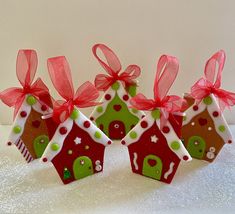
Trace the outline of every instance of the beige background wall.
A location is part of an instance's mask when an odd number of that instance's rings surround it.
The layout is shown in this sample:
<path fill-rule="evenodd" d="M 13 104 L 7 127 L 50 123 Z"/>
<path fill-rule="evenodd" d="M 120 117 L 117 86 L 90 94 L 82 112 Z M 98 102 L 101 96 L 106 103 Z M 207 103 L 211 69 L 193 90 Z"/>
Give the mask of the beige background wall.
<path fill-rule="evenodd" d="M 33 48 L 38 51 L 39 61 L 38 74 L 51 87 L 46 68 L 46 58 L 58 55 L 64 55 L 68 58 L 73 72 L 74 82 L 76 86 L 87 80 L 93 80 L 96 74 L 103 71 L 91 53 L 92 45 L 99 42 L 109 45 L 119 56 L 124 67 L 132 63 L 138 63 L 142 68 L 142 76 L 140 80 L 140 90 L 151 98 L 152 94 L 153 78 L 155 73 L 156 59 L 163 53 L 174 55 L 178 57 L 180 62 L 180 74 L 171 91 L 178 94 L 188 91 L 190 86 L 202 75 L 206 59 L 221 47 L 227 52 L 227 60 L 224 71 L 223 80 L 223 88 L 235 91 L 235 11 L 235 1 L 197 0 L 199 1 L 181 0 L 176 1 L 138 0 L 133 1 L 127 0 L 48 0 L 0 0 L 0 90 L 13 86 L 19 85 L 15 73 L 15 60 L 18 49 L 23 48 Z M 12 111 L 0 103 L 0 122 L 5 124 L 11 122 L 12 116 Z M 225 112 L 230 123 L 235 121 L 235 107 L 232 113 Z M 52 87 L 52 94 L 56 95 L 55 91 Z M 84 111 L 89 114 L 91 108 Z"/>

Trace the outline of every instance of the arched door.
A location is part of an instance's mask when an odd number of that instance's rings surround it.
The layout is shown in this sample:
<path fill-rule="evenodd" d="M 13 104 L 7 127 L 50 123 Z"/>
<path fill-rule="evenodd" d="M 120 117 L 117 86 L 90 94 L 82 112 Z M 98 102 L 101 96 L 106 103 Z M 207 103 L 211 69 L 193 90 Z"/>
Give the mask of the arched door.
<path fill-rule="evenodd" d="M 159 180 L 161 179 L 162 169 L 162 162 L 160 158 L 155 155 L 149 155 L 144 158 L 142 174 L 148 177 L 150 177 Z"/>
<path fill-rule="evenodd" d="M 201 137 L 197 136 L 193 136 L 189 138 L 187 146 L 187 149 L 190 154 L 193 158 L 202 159 L 204 155 L 206 146 L 205 140 Z"/>
<path fill-rule="evenodd" d="M 73 164 L 73 171 L 75 179 L 80 179 L 88 176 L 93 174 L 93 167 L 92 162 L 90 158 L 86 156 L 81 156 L 77 158 L 76 158 Z"/>

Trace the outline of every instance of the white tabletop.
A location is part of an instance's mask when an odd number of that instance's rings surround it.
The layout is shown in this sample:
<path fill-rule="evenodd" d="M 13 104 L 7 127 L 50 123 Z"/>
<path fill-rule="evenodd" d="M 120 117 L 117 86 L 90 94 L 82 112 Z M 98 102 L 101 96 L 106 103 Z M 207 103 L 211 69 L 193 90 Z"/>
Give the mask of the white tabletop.
<path fill-rule="evenodd" d="M 104 172 L 86 178 L 64 186 L 51 163 L 47 164 L 37 161 L 27 164 L 21 156 L 15 146 L 5 146 L 10 126 L 0 126 L 0 134 L 1 138 L 0 149 L 0 213 L 91 213 L 168 213 L 225 213 L 235 213 L 235 144 L 231 145 L 226 145 L 216 160 L 211 164 L 202 161 L 194 160 L 188 163 L 181 163 L 179 168 L 173 181 L 170 185 L 132 173 L 129 162 L 128 149 L 117 142 L 107 148 L 105 158 Z M 234 134 L 235 132 L 235 126 L 231 126 Z"/>

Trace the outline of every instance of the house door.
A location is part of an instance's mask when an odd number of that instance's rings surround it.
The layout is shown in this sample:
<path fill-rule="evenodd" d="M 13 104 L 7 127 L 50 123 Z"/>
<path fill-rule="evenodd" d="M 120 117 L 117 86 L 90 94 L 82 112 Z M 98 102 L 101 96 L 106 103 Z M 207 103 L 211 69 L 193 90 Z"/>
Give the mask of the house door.
<path fill-rule="evenodd" d="M 93 174 L 93 167 L 92 162 L 90 158 L 86 156 L 81 156 L 77 158 L 76 158 L 73 164 L 73 171 L 75 179 L 80 179 L 88 176 Z"/>
<path fill-rule="evenodd" d="M 120 139 L 124 138 L 126 134 L 125 127 L 124 123 L 121 121 L 112 121 L 109 125 L 109 137 L 112 139 Z"/>
<path fill-rule="evenodd" d="M 160 158 L 154 155 L 149 155 L 144 158 L 142 174 L 148 177 L 150 177 L 159 180 L 161 179 L 162 169 L 162 162 Z"/>
<path fill-rule="evenodd" d="M 36 155 L 36 158 L 40 158 L 41 157 L 49 142 L 49 140 L 48 136 L 44 135 L 39 135 L 41 136 L 36 137 L 33 142 L 34 151 Z"/>
<path fill-rule="evenodd" d="M 190 154 L 193 158 L 202 159 L 204 155 L 206 146 L 205 140 L 202 138 L 198 136 L 193 136 L 189 138 L 187 146 L 187 149 Z"/>

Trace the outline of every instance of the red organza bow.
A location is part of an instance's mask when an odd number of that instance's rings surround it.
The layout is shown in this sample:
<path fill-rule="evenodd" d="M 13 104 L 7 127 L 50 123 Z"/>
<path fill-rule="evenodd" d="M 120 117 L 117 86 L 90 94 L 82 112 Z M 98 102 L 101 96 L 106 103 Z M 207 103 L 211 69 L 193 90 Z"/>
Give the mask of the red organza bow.
<path fill-rule="evenodd" d="M 154 85 L 154 99 L 148 99 L 142 94 L 138 94 L 130 100 L 131 105 L 135 108 L 141 110 L 153 110 L 159 108 L 161 112 L 161 128 L 165 124 L 170 114 L 177 113 L 181 112 L 186 106 L 186 101 L 182 98 L 178 96 L 174 95 L 169 96 L 167 94 L 169 90 L 177 76 L 179 67 L 177 58 L 170 56 L 164 55 L 160 57 L 158 62 L 157 67 L 156 75 Z"/>
<path fill-rule="evenodd" d="M 226 56 L 225 55 L 225 51 L 221 50 L 216 53 L 207 61 L 204 72 L 205 76 L 200 79 L 192 86 L 191 91 L 191 95 L 195 98 L 197 103 L 201 103 L 202 99 L 208 96 L 212 93 L 218 98 L 220 109 L 222 111 L 227 107 L 233 106 L 235 103 L 235 93 L 234 93 L 221 89 L 220 90 L 222 73 L 225 61 Z M 216 68 L 217 70 L 217 77 L 216 74 Z"/>
<path fill-rule="evenodd" d="M 15 108 L 14 114 L 14 118 L 19 110 L 27 94 L 31 94 L 39 99 L 39 101 L 43 101 L 45 103 L 50 106 L 51 105 L 51 101 L 48 88 L 46 86 L 40 78 L 39 78 L 33 83 L 32 83 L 35 76 L 36 71 L 38 62 L 37 57 L 36 51 L 32 50 L 19 50 L 17 58 L 16 69 L 16 73 L 19 81 L 22 86 L 22 88 L 14 87 L 7 89 L 0 93 L 0 97 L 3 102 L 10 107 L 14 106 Z"/>
<path fill-rule="evenodd" d="M 58 92 L 66 101 L 55 101 L 54 104 L 53 118 L 57 123 L 63 122 L 70 116 L 75 106 L 81 108 L 93 106 L 100 104 L 93 101 L 99 97 L 99 93 L 93 84 L 87 81 L 79 87 L 75 94 L 72 80 L 71 73 L 69 65 L 65 57 L 63 55 L 58 57 L 48 59 L 48 69 L 52 82 L 54 86 Z"/>
<path fill-rule="evenodd" d="M 120 73 L 121 69 L 122 69 L 121 64 L 118 58 L 112 50 L 103 44 L 97 44 L 93 46 L 92 50 L 94 55 L 104 69 L 107 71 L 108 75 L 104 74 L 98 74 L 95 79 L 95 85 L 98 90 L 101 90 L 106 91 L 115 81 L 119 80 L 124 84 L 124 88 L 137 83 L 136 82 L 135 79 L 140 75 L 141 71 L 140 72 L 140 67 L 136 65 L 129 65 L 124 72 Z M 97 55 L 97 49 L 100 49 L 106 58 L 107 64 Z"/>

